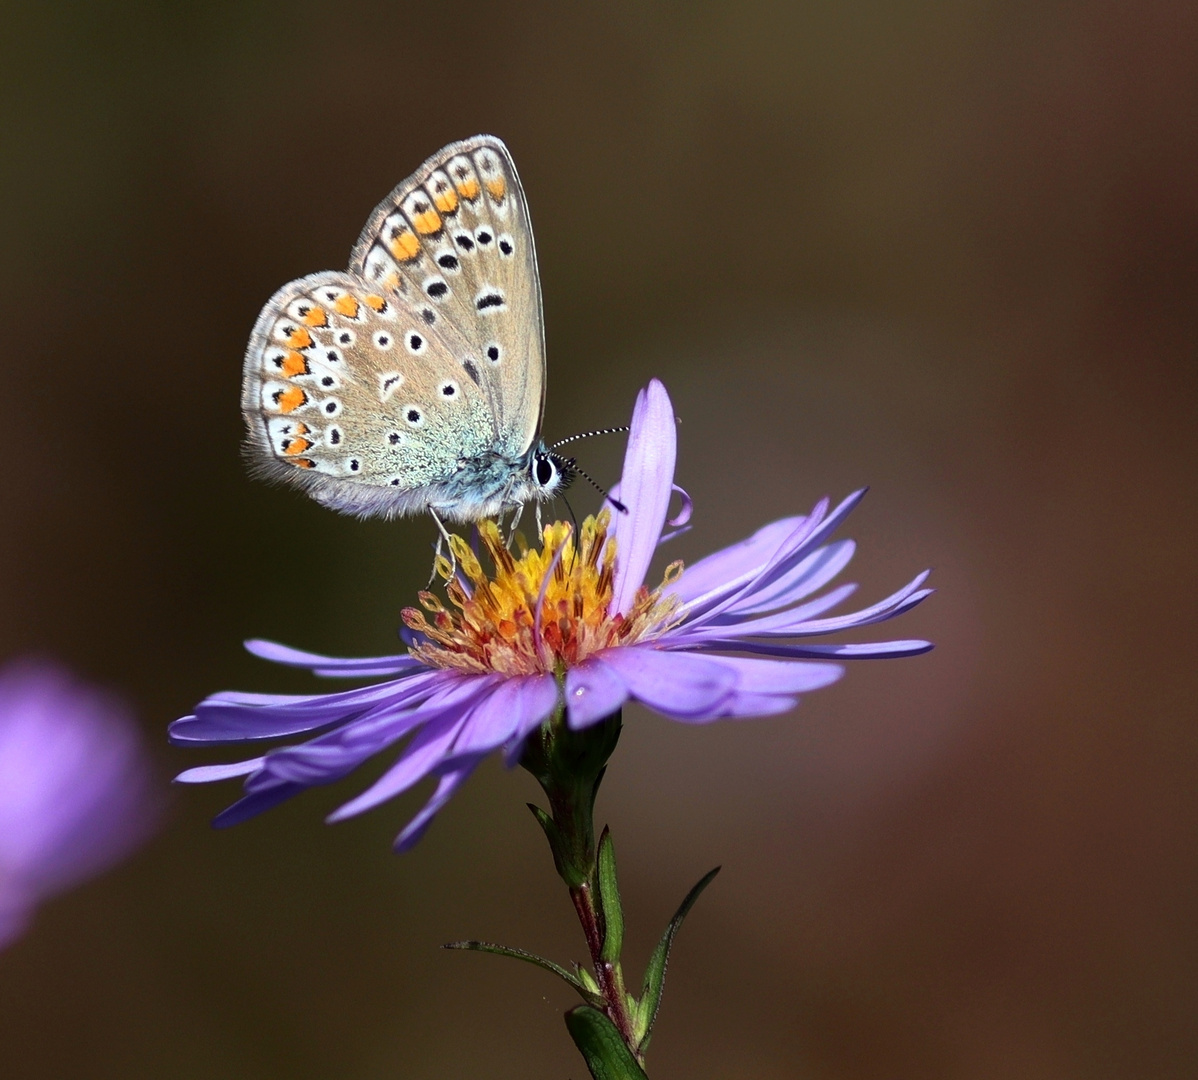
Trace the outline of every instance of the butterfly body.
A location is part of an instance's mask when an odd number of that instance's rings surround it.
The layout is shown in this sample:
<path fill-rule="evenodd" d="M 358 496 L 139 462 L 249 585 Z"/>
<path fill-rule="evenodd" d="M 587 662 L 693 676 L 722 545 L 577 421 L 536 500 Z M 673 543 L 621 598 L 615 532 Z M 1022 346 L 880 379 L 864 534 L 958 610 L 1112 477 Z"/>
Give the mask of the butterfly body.
<path fill-rule="evenodd" d="M 428 511 L 442 519 L 468 523 L 550 497 L 570 482 L 572 462 L 550 452 L 539 436 L 545 384 L 544 342 L 539 279 L 527 206 L 509 154 L 501 141 L 486 135 L 444 147 L 376 208 L 352 252 L 349 269 L 308 275 L 281 288 L 262 310 L 251 336 L 245 359 L 242 400 L 250 465 L 258 474 L 297 485 L 323 505 L 361 516 L 393 517 Z"/>

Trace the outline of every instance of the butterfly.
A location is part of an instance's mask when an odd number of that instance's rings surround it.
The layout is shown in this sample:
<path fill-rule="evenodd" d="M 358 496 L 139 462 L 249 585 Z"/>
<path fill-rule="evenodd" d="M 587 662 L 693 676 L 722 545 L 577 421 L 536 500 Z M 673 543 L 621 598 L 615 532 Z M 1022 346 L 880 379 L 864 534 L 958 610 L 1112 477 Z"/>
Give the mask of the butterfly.
<path fill-rule="evenodd" d="M 265 304 L 252 331 L 244 362 L 242 408 L 247 430 L 245 452 L 255 474 L 296 485 L 321 504 L 357 516 L 390 518 L 429 511 L 444 533 L 443 521 L 471 522 L 551 498 L 574 478 L 574 461 L 552 452 L 540 436 L 545 387 L 545 352 L 540 284 L 527 204 L 510 153 L 498 137 L 480 135 L 443 147 L 375 208 L 351 253 L 348 270 L 313 273 L 285 285 Z"/>

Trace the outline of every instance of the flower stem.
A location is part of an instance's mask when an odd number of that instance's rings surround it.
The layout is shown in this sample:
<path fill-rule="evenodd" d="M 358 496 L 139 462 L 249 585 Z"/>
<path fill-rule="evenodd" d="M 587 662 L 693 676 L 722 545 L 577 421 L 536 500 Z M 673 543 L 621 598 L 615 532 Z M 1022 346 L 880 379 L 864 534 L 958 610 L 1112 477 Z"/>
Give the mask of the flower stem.
<path fill-rule="evenodd" d="M 603 955 L 607 929 L 599 883 L 599 872 L 593 815 L 595 798 L 607 764 L 618 740 L 622 723 L 619 712 L 579 732 L 568 728 L 561 710 L 529 738 L 520 764 L 537 778 L 549 801 L 550 813 L 531 807 L 546 834 L 558 872 L 568 888 L 585 937 L 604 1011 L 638 1062 L 642 1063 L 619 958 Z M 618 896 L 606 901 L 618 904 Z"/>

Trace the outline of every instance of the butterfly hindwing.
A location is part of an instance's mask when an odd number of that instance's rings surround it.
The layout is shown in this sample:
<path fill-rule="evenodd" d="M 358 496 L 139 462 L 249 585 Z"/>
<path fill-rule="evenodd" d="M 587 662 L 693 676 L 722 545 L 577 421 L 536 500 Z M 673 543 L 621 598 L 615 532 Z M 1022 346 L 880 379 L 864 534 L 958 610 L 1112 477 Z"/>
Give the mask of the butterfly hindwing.
<path fill-rule="evenodd" d="M 445 147 L 398 187 L 373 212 L 354 249 L 349 270 L 433 321 L 462 366 L 472 366 L 490 404 L 494 425 L 495 449 L 513 458 L 526 452 L 539 431 L 545 382 L 545 363 L 540 288 L 528 208 L 511 158 L 501 139 L 478 136 Z"/>
<path fill-rule="evenodd" d="M 248 427 L 250 456 L 263 472 L 303 486 L 318 501 L 350 513 L 395 515 L 425 509 L 437 486 L 451 477 L 458 459 L 487 452 L 494 438 L 488 399 L 435 325 L 428 325 L 421 313 L 344 271 L 313 274 L 285 286 L 265 305 L 251 338 L 245 364 L 242 404 Z"/>

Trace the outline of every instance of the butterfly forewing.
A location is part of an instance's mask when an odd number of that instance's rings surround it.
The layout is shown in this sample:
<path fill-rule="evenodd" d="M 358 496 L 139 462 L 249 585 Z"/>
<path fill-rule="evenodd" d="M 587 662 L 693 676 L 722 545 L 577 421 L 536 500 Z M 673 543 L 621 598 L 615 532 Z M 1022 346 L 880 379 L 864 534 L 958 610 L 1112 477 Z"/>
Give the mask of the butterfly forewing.
<path fill-rule="evenodd" d="M 504 143 L 488 135 L 452 144 L 437 153 L 374 210 L 354 250 L 349 270 L 433 321 L 467 373 L 483 390 L 493 410 L 495 449 L 514 458 L 526 452 L 539 431 L 545 382 L 545 368 L 540 287 L 528 210 L 514 165 Z"/>

